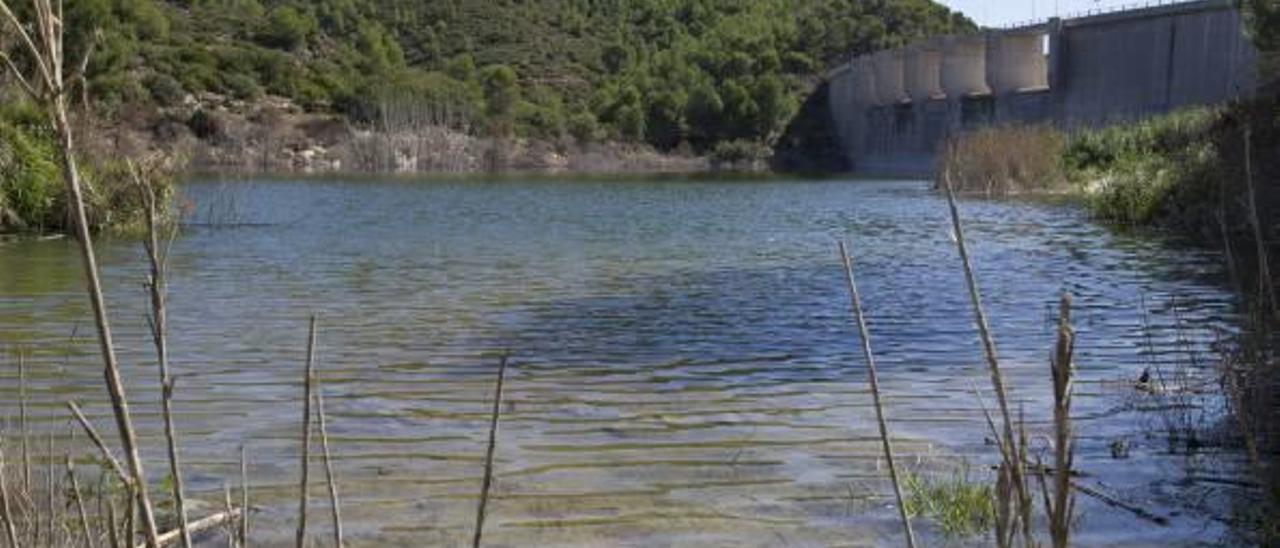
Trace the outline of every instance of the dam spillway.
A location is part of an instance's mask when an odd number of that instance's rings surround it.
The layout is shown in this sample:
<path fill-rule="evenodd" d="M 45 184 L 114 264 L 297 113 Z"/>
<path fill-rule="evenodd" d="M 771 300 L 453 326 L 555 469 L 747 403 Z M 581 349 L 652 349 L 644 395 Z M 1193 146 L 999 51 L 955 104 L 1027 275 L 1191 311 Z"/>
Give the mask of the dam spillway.
<path fill-rule="evenodd" d="M 841 146 L 856 171 L 911 175 L 928 174 L 948 137 L 992 125 L 1049 124 L 1065 129 L 1102 126 L 1141 119 L 1195 105 L 1212 105 L 1251 95 L 1257 87 L 1256 50 L 1245 34 L 1242 15 L 1232 0 L 1198 0 L 1052 20 L 1008 29 L 989 29 L 976 34 L 937 37 L 901 48 L 857 56 L 828 73 L 830 110 Z"/>

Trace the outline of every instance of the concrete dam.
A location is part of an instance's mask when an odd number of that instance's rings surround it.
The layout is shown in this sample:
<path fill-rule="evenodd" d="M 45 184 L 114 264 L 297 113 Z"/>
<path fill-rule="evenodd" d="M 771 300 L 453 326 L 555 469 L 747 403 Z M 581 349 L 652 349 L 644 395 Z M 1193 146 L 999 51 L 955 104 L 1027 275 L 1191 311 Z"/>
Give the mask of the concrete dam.
<path fill-rule="evenodd" d="M 943 36 L 902 48 L 860 56 L 828 73 L 830 110 L 841 147 L 857 172 L 921 176 L 932 172 L 936 156 L 949 137 L 985 126 L 1017 124 L 1050 124 L 1060 128 L 1093 127 L 1140 119 L 1194 105 L 1218 104 L 1253 94 L 1257 83 L 1256 50 L 1244 32 L 1241 14 L 1232 0 L 1200 0 L 1067 18 L 970 35 Z"/>

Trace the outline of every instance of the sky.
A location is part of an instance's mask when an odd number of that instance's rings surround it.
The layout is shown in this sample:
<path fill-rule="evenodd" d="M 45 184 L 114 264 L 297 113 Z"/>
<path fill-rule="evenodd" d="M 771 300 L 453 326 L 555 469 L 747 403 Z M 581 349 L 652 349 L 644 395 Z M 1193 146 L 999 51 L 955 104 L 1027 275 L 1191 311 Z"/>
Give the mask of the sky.
<path fill-rule="evenodd" d="M 959 10 L 983 26 L 999 26 L 1012 23 L 1050 18 L 1057 13 L 1066 15 L 1098 9 L 1110 9 L 1126 5 L 1145 4 L 1155 0 L 939 0 L 953 10 Z"/>

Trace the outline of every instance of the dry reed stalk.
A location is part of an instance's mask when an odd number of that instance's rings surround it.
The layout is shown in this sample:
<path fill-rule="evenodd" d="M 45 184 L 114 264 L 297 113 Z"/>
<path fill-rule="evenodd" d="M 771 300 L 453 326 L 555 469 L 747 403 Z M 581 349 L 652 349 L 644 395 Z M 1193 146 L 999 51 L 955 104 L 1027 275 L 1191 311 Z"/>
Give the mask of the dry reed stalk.
<path fill-rule="evenodd" d="M 501 411 L 501 405 L 505 374 L 508 363 L 508 356 L 504 354 L 500 359 L 498 371 L 496 377 L 485 461 L 485 466 L 479 500 L 477 507 L 476 521 L 472 543 L 473 548 L 480 548 L 484 522 L 492 483 L 493 469 L 493 462 L 496 450 L 497 437 Z"/>
<path fill-rule="evenodd" d="M 238 535 L 239 544 L 243 548 L 248 546 L 247 542 L 249 527 L 249 519 L 250 509 L 249 502 L 250 498 L 249 493 L 249 487 L 247 457 L 246 447 L 243 444 L 240 449 L 241 456 L 240 461 L 241 489 L 241 515 L 238 521 L 239 528 Z"/>
<path fill-rule="evenodd" d="M 109 542 L 112 548 L 123 548 L 124 546 L 120 540 L 118 518 L 117 511 L 114 500 L 109 496 L 107 500 L 108 522 L 107 526 Z"/>
<path fill-rule="evenodd" d="M 96 429 L 74 401 L 69 401 L 65 404 L 99 451 L 102 457 L 110 466 L 123 486 L 127 488 L 132 485 L 132 480 L 107 446 Z"/>
<path fill-rule="evenodd" d="M 1057 343 L 1052 368 L 1054 396 L 1055 452 L 1055 473 L 1054 498 L 1049 517 L 1050 532 L 1055 548 L 1066 548 L 1070 543 L 1070 530 L 1074 508 L 1074 501 L 1071 496 L 1070 476 L 1074 461 L 1074 444 L 1070 412 L 1072 403 L 1074 366 L 1073 361 L 1075 334 L 1071 326 L 1071 295 L 1065 292 L 1061 298 Z"/>
<path fill-rule="evenodd" d="M 150 270 L 147 284 L 151 306 L 150 327 L 160 375 L 162 412 L 172 486 L 172 494 L 183 547 L 191 548 L 192 542 L 187 526 L 188 522 L 176 429 L 173 418 L 172 401 L 175 382 L 169 368 L 167 308 L 167 268 L 168 254 L 160 250 L 161 221 L 158 209 L 158 197 L 153 180 L 158 174 L 158 166 L 151 166 L 146 173 L 131 160 L 127 160 L 128 171 L 143 200 L 146 212 L 147 233 L 144 242 Z M 177 231 L 169 227 L 168 239 L 171 243 Z"/>
<path fill-rule="evenodd" d="M 14 522 L 14 509 L 10 500 L 6 477 L 7 476 L 3 445 L 4 444 L 0 443 L 0 519 L 2 519 L 8 541 L 10 546 L 15 548 L 19 546 L 15 523 Z"/>
<path fill-rule="evenodd" d="M 91 530 L 87 512 L 83 501 L 71 456 L 67 453 L 65 463 L 68 481 L 70 485 L 70 491 L 77 511 L 85 545 L 88 548 L 94 548 L 95 544 Z"/>
<path fill-rule="evenodd" d="M 1237 292 L 1243 294 L 1241 282 L 1231 241 L 1230 231 L 1227 224 L 1226 211 L 1227 198 L 1226 183 L 1219 178 L 1218 187 L 1218 206 L 1216 214 L 1220 235 L 1222 239 L 1224 256 L 1228 271 L 1230 281 Z"/>
<path fill-rule="evenodd" d="M 854 274 L 852 261 L 844 241 L 839 241 L 839 250 L 855 321 L 860 333 L 863 354 L 868 366 L 868 378 L 875 406 L 878 425 L 883 447 L 901 518 L 908 548 L 914 548 L 915 540 L 897 470 L 890 436 L 882 404 L 875 361 L 870 341 L 870 334 L 866 323 Z"/>
<path fill-rule="evenodd" d="M 57 518 L 57 505 L 55 505 L 55 462 L 53 457 L 54 453 L 54 430 L 50 428 L 47 436 L 46 467 L 46 540 L 49 546 L 53 546 L 57 544 L 54 538 L 54 525 Z M 51 423 L 57 418 L 51 417 Z"/>
<path fill-rule="evenodd" d="M 1267 296 L 1271 317 L 1280 317 L 1280 305 L 1278 305 L 1273 282 L 1270 271 L 1266 240 L 1260 219 L 1253 176 L 1251 147 L 1252 139 L 1251 129 L 1247 124 L 1244 130 L 1244 157 L 1248 204 L 1250 209 L 1249 217 L 1255 237 L 1259 274 L 1259 292 Z"/>
<path fill-rule="evenodd" d="M 21 436 L 21 453 L 23 466 L 22 470 L 23 476 L 23 488 L 26 493 L 32 493 L 31 476 L 31 463 L 29 447 L 28 400 L 26 381 L 26 367 L 24 353 L 19 349 L 17 357 L 19 380 L 19 425 Z"/>
<path fill-rule="evenodd" d="M 312 315 L 310 321 L 306 362 L 303 387 L 303 412 L 301 426 L 302 449 L 301 454 L 301 477 L 299 483 L 299 498 L 298 523 L 296 537 L 296 548 L 304 548 L 307 534 L 307 522 L 309 475 L 309 464 L 311 436 L 311 407 L 314 378 L 314 370 L 317 317 Z"/>
<path fill-rule="evenodd" d="M 341 506 L 337 482 L 332 462 L 327 431 L 327 423 L 323 395 L 323 387 L 317 374 L 315 379 L 316 385 L 314 393 L 322 452 L 322 456 L 326 472 L 326 478 L 330 500 L 333 523 L 333 531 L 336 548 L 344 548 L 343 531 L 341 513 Z"/>
<path fill-rule="evenodd" d="M 132 544 L 136 536 L 136 521 L 138 514 L 136 494 L 130 485 L 130 496 L 127 500 L 126 511 L 124 518 L 125 529 L 124 530 L 124 541 L 128 544 Z"/>
<path fill-rule="evenodd" d="M 235 519 L 225 522 L 225 529 L 227 536 L 227 544 L 228 548 L 235 548 L 238 546 Z M 225 511 L 229 516 L 233 510 L 230 486 L 224 481 L 223 488 L 224 513 Z"/>
<path fill-rule="evenodd" d="M 1001 452 L 1009 467 L 1010 479 L 1017 497 L 1018 507 L 1028 510 L 1032 504 L 1026 488 L 1023 464 L 1016 456 L 1018 452 L 1013 419 L 1009 410 L 1008 399 L 994 341 L 992 337 L 964 236 L 963 227 L 956 203 L 949 170 L 944 172 L 943 179 L 955 238 L 962 264 L 971 303 L 973 309 L 997 402 L 1003 421 L 1003 437 L 999 442 L 1008 446 Z M 1022 523 L 1024 541 L 1027 546 L 1033 545 L 1029 523 Z"/>
<path fill-rule="evenodd" d="M 22 530 L 20 536 L 31 534 L 38 544 L 40 530 L 35 508 L 36 504 L 32 498 L 35 491 L 32 487 L 32 456 L 29 446 L 31 437 L 29 415 L 29 397 L 27 391 L 27 375 L 24 351 L 18 350 L 19 392 L 19 421 L 21 453 L 22 487 L 15 497 L 15 510 L 23 512 L 23 518 L 20 522 Z M 35 531 L 26 531 L 31 527 Z"/>
<path fill-rule="evenodd" d="M 46 107 L 58 138 L 58 151 L 72 217 L 74 222 L 88 294 L 94 314 L 104 366 L 104 379 L 108 389 L 122 444 L 135 484 L 149 545 L 156 546 L 158 533 L 149 497 L 133 424 L 113 340 L 86 210 L 84 194 L 76 159 L 72 125 L 69 119 L 67 106 L 68 78 L 64 75 L 63 24 L 62 1 L 55 3 L 50 0 L 33 0 L 33 26 L 39 39 L 35 40 L 10 8 L 6 0 L 0 0 L 0 11 L 21 40 L 34 63 L 35 76 L 39 78 L 34 86 L 7 55 L 1 55 L 13 77 L 35 102 Z M 84 76 L 73 72 L 69 79 L 74 82 Z M 93 52 L 91 46 L 83 53 L 86 58 Z"/>

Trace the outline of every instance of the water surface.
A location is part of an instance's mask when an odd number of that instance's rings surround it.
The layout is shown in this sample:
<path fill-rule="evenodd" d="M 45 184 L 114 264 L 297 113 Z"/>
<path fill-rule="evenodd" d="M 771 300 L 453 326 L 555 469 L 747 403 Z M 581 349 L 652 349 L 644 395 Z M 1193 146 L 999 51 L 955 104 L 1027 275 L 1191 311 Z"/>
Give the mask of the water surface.
<path fill-rule="evenodd" d="M 182 192 L 190 223 L 173 245 L 170 312 L 179 422 L 191 489 L 210 499 L 235 480 L 239 445 L 248 443 L 256 500 L 266 507 L 255 524 L 264 540 L 288 544 L 298 453 L 296 436 L 308 315 L 320 315 L 319 359 L 350 535 L 367 544 L 462 544 L 469 538 L 482 463 L 490 391 L 499 353 L 513 355 L 501 428 L 495 494 L 485 537 L 496 545 L 869 545 L 898 543 L 856 332 L 852 330 L 835 243 L 845 237 L 853 251 L 898 449 L 909 466 L 930 468 L 968 461 L 978 477 L 994 458 L 971 386 L 988 387 L 944 203 L 923 181 L 561 181 L 328 180 L 188 183 Z M 1188 480 L 1199 461 L 1169 453 L 1148 413 L 1137 412 L 1127 383 L 1153 362 L 1172 368 L 1208 346 L 1233 317 L 1216 256 L 1098 227 L 1070 207 L 1020 202 L 964 201 L 960 207 L 1008 378 L 1037 436 L 1046 417 L 1055 303 L 1064 289 L 1075 294 L 1078 332 L 1080 463 L 1092 482 L 1176 519 L 1162 528 L 1082 498 L 1084 542 L 1126 544 L 1218 542 L 1223 527 L 1196 508 L 1215 504 L 1215 494 Z M 59 414 L 62 400 L 75 397 L 109 425 L 73 244 L 44 241 L 0 245 L 0 342 L 34 350 L 32 391 L 40 416 Z M 99 252 L 152 476 L 164 469 L 154 369 L 146 336 L 143 254 L 138 243 L 104 240 Z M 1133 447 L 1128 460 L 1112 460 L 1109 446 L 1120 439 Z M 11 367 L 0 388 L 15 394 Z M 1152 309 L 1144 335 L 1143 302 Z"/>

